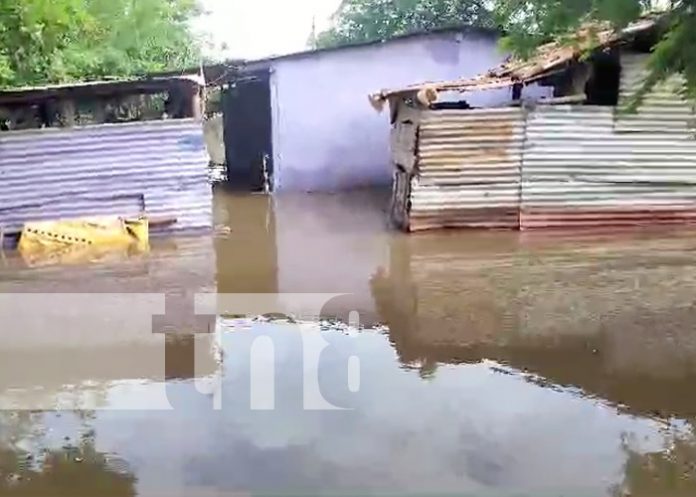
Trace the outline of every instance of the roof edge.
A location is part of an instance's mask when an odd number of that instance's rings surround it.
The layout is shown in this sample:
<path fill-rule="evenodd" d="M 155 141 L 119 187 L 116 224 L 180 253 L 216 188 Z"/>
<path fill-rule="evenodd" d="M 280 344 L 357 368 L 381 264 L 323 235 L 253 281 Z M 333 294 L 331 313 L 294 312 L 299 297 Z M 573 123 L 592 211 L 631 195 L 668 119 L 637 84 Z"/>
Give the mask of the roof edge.
<path fill-rule="evenodd" d="M 377 110 L 381 109 L 385 101 L 393 97 L 415 94 L 420 102 L 426 105 L 435 102 L 439 92 L 452 91 L 465 92 L 492 89 L 511 86 L 517 83 L 527 84 L 543 77 L 564 64 L 577 60 L 584 51 L 600 49 L 616 43 L 624 42 L 638 34 L 658 27 L 662 14 L 658 13 L 648 13 L 622 29 L 618 30 L 604 22 L 587 22 L 575 31 L 576 43 L 570 44 L 555 40 L 538 47 L 533 56 L 528 59 L 512 57 L 502 64 L 476 76 L 447 81 L 431 82 L 424 82 L 396 89 L 384 89 L 369 95 L 370 102 Z"/>
<path fill-rule="evenodd" d="M 355 48 L 359 48 L 392 43 L 412 38 L 425 37 L 432 35 L 448 33 L 478 34 L 484 36 L 498 37 L 504 35 L 502 28 L 485 27 L 467 24 L 462 24 L 427 30 L 416 30 L 406 33 L 383 39 L 356 42 L 332 47 L 305 50 L 286 54 L 269 56 L 256 59 L 249 59 L 245 61 L 244 65 L 253 65 L 273 62 L 279 60 L 283 60 L 308 57 L 321 54 L 341 51 Z"/>

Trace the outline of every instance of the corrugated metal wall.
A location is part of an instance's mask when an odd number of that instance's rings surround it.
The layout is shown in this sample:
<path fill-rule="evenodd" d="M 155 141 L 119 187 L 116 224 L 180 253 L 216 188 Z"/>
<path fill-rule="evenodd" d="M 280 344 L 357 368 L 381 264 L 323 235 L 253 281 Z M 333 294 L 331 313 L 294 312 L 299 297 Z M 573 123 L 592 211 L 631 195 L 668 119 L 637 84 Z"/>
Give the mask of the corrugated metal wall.
<path fill-rule="evenodd" d="M 420 112 L 416 156 L 416 170 L 411 182 L 410 211 L 407 225 L 410 230 L 450 227 L 559 228 L 696 223 L 696 114 L 692 105 L 679 94 L 684 83 L 681 77 L 672 77 L 648 94 L 634 115 L 623 111 L 628 98 L 642 83 L 646 74 L 647 55 L 626 53 L 622 57 L 622 80 L 619 107 L 541 105 L 526 111 L 514 108 L 461 111 L 444 110 Z"/>
<path fill-rule="evenodd" d="M 664 133 L 685 132 L 687 128 L 693 132 L 695 115 L 693 103 L 687 101 L 680 94 L 684 88 L 685 81 L 681 75 L 675 75 L 657 85 L 653 89 L 644 99 L 638 109 L 638 113 L 628 113 L 624 112 L 630 100 L 637 90 L 641 88 L 647 74 L 646 67 L 649 55 L 626 52 L 621 54 L 621 64 L 622 68 L 619 110 L 616 114 L 615 129 L 619 132 L 647 132 Z"/>
<path fill-rule="evenodd" d="M 171 120 L 92 126 L 68 129 L 50 129 L 0 133 L 0 226 L 9 231 L 19 230 L 28 221 L 101 215 L 133 216 L 145 211 L 150 217 L 176 217 L 178 222 L 173 227 L 176 231 L 212 227 L 212 192 L 207 180 L 208 156 L 205 147 L 202 124 L 194 120 Z"/>
<path fill-rule="evenodd" d="M 626 114 L 621 108 L 581 106 L 541 106 L 528 114 L 527 135 L 523 159 L 521 228 L 615 226 L 696 222 L 696 144 L 693 127 L 693 106 L 682 99 L 678 92 L 683 82 L 678 78 L 673 78 L 647 96 L 636 114 Z M 644 80 L 646 56 L 626 54 L 622 59 L 622 103 Z"/>
<path fill-rule="evenodd" d="M 417 174 L 412 181 L 409 230 L 413 231 L 435 228 L 458 227 L 515 228 L 519 226 L 519 211 L 521 155 L 524 133 L 524 119 L 523 110 L 516 108 L 479 110 L 444 110 L 423 112 L 421 115 L 417 155 Z"/>

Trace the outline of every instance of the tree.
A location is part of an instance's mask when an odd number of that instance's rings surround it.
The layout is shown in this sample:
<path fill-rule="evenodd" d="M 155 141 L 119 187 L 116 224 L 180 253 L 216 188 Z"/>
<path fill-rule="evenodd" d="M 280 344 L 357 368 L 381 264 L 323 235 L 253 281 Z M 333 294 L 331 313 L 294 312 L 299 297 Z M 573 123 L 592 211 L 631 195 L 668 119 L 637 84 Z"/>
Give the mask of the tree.
<path fill-rule="evenodd" d="M 196 0 L 0 0 L 0 87 L 100 78 L 110 76 L 126 76 L 148 72 L 174 70 L 197 65 L 200 58 L 200 44 L 190 30 L 190 20 L 200 12 Z"/>
<path fill-rule="evenodd" d="M 493 14 L 487 6 L 490 2 L 483 0 L 344 0 L 333 17 L 333 24 L 331 28 L 317 36 L 317 47 L 328 47 L 346 44 L 382 40 L 416 31 L 422 31 L 467 24 L 491 28 L 494 24 Z"/>
<path fill-rule="evenodd" d="M 509 34 L 504 41 L 504 47 L 524 57 L 530 54 L 532 49 L 541 43 L 556 38 L 561 38 L 587 21 L 608 21 L 618 30 L 647 12 L 660 9 L 664 11 L 660 24 L 659 40 L 654 47 L 648 62 L 648 75 L 642 87 L 634 97 L 634 103 L 638 102 L 657 84 L 674 74 L 681 74 L 686 79 L 685 96 L 696 99 L 696 0 L 498 0 L 496 10 L 497 18 Z"/>

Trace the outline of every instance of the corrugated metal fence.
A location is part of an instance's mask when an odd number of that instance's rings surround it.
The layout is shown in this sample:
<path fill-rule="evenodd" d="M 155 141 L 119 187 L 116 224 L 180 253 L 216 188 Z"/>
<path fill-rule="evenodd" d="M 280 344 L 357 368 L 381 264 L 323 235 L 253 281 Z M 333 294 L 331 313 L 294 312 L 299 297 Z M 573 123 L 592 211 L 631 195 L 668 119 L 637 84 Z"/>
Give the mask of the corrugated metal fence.
<path fill-rule="evenodd" d="M 521 109 L 503 108 L 482 110 L 453 110 L 424 112 L 420 121 L 417 155 L 418 163 L 418 175 L 414 178 L 411 189 L 410 227 L 411 231 L 440 227 L 467 227 L 516 228 L 519 223 L 520 169 L 524 130 L 524 116 Z"/>
<path fill-rule="evenodd" d="M 696 221 L 696 142 L 683 125 L 681 130 L 669 126 L 659 131 L 621 132 L 614 129 L 615 122 L 613 108 L 572 106 L 548 107 L 539 108 L 529 115 L 526 144 L 523 162 L 521 228 L 615 226 L 642 224 L 681 223 L 687 221 Z M 634 126 L 649 125 L 650 117 L 643 121 L 636 116 L 631 120 Z"/>
<path fill-rule="evenodd" d="M 173 229 L 186 230 L 212 227 L 212 192 L 207 180 L 208 156 L 205 147 L 201 122 L 193 120 L 171 120 L 91 126 L 67 129 L 50 129 L 0 133 L 0 227 L 8 231 L 17 231 L 28 221 L 103 215 L 133 216 L 143 212 L 152 217 L 173 217 L 178 220 Z"/>
<path fill-rule="evenodd" d="M 542 106 L 529 113 L 523 163 L 521 228 L 616 226 L 643 224 L 670 224 L 696 221 L 696 141 L 694 137 L 694 108 L 681 95 L 684 83 L 681 77 L 675 76 L 657 86 L 644 98 L 636 113 L 626 113 L 626 107 L 630 98 L 645 80 L 647 55 L 624 53 L 622 57 L 622 75 L 619 107 L 562 106 Z"/>

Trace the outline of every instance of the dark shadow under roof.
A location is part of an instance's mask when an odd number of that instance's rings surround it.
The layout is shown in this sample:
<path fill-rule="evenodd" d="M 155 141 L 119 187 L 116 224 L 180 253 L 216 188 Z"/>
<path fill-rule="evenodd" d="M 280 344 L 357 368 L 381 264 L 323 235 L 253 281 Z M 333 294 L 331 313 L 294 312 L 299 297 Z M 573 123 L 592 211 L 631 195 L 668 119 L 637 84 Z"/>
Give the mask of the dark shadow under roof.
<path fill-rule="evenodd" d="M 158 93 L 165 91 L 175 84 L 195 86 L 204 86 L 204 81 L 199 74 L 182 74 L 184 75 L 160 76 L 154 76 L 125 80 L 111 80 L 65 83 L 30 87 L 23 87 L 0 90 L 0 105 L 16 105 L 32 103 L 37 103 L 48 100 L 54 100 L 81 98 L 100 98 L 120 95 Z"/>

